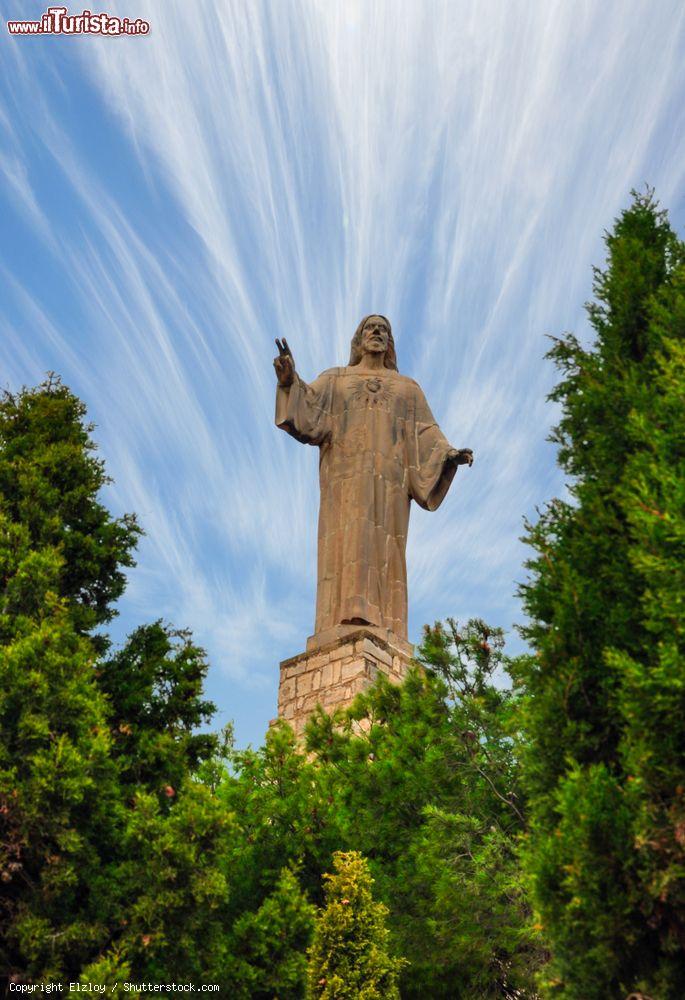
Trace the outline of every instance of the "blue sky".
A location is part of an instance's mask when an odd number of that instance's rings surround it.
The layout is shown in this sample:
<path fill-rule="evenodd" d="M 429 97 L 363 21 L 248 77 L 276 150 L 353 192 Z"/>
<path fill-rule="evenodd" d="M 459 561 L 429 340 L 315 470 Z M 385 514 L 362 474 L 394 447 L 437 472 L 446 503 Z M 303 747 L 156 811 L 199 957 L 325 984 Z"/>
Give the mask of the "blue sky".
<path fill-rule="evenodd" d="M 350 339 L 362 314 L 378 310 L 392 319 L 400 371 L 418 379 L 443 430 L 455 446 L 474 448 L 474 468 L 460 470 L 439 512 L 412 511 L 409 551 L 410 637 L 437 617 L 478 615 L 509 630 L 522 616 L 514 591 L 523 574 L 522 517 L 565 488 L 546 437 L 556 415 L 545 397 L 556 377 L 544 357 L 547 335 L 570 330 L 589 337 L 582 304 L 591 296 L 592 265 L 603 262 L 602 234 L 636 187 L 652 184 L 681 234 L 685 225 L 685 6 L 679 2 L 356 0 L 112 1 L 108 13 L 150 20 L 147 37 L 9 38 L 3 20 L 39 17 L 44 5 L 2 2 L 0 141 L 0 382 L 15 389 L 54 369 L 86 401 L 113 484 L 106 497 L 114 512 L 135 510 L 146 531 L 115 628 L 116 638 L 156 617 L 190 628 L 211 657 L 208 691 L 219 706 L 219 722 L 235 719 L 239 743 L 259 743 L 275 710 L 279 660 L 301 651 L 314 625 L 318 454 L 274 428 L 273 338 L 286 336 L 304 379 L 347 360 Z"/>

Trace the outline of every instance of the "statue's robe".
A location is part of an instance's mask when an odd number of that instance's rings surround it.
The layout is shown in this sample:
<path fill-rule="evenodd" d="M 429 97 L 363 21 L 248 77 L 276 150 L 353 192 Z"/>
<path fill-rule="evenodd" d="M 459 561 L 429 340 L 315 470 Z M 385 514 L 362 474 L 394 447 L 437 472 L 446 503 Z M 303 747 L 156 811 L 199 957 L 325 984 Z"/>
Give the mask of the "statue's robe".
<path fill-rule="evenodd" d="M 406 544 L 411 499 L 431 512 L 441 504 L 457 468 L 447 457 L 451 447 L 439 429 L 417 382 L 392 370 L 364 371 L 356 367 L 332 368 L 308 385 L 296 375 L 290 388 L 277 387 L 276 424 L 299 441 L 320 447 L 320 495 L 316 634 L 345 623 L 364 623 L 389 629 L 401 638 L 407 639 L 407 597 Z"/>

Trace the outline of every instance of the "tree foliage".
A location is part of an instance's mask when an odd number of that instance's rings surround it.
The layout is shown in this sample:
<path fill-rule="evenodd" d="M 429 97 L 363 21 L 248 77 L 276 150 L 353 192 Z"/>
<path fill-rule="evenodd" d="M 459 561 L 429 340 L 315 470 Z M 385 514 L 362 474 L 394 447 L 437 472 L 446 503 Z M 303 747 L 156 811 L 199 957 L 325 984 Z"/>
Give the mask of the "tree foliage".
<path fill-rule="evenodd" d="M 0 917 L 3 927 L 0 955 L 6 973 L 55 978 L 76 968 L 107 936 L 111 896 L 107 875 L 112 848 L 111 831 L 116 828 L 120 805 L 104 700 L 97 690 L 92 671 L 94 652 L 89 640 L 76 631 L 66 603 L 56 595 L 63 564 L 55 549 L 30 550 L 27 536 L 0 514 L 0 545 L 4 584 L 2 596 L 0 672 Z"/>
<path fill-rule="evenodd" d="M 374 901 L 371 890 L 373 882 L 366 861 L 359 852 L 335 852 L 333 859 L 334 873 L 325 875 L 325 906 L 317 921 L 310 955 L 307 982 L 307 997 L 316 1000 L 399 1000 L 398 975 L 403 961 L 389 955 L 389 935 L 385 924 L 388 908 Z"/>
<path fill-rule="evenodd" d="M 285 867 L 280 874 L 274 889 L 256 910 L 248 908 L 233 924 L 231 936 L 231 957 L 226 964 L 232 993 L 237 998 L 256 998 L 268 1000 L 276 996 L 285 1000 L 299 1000 L 305 993 L 307 968 L 307 952 L 314 928 L 315 908 L 308 900 L 294 871 Z"/>
<path fill-rule="evenodd" d="M 216 706 L 203 698 L 203 683 L 208 667 L 204 651 L 194 644 L 190 632 L 177 630 L 158 622 L 136 628 L 123 647 L 98 665 L 99 686 L 108 699 L 110 723 L 114 740 L 113 750 L 120 767 L 122 779 L 137 787 L 153 788 L 159 791 L 169 786 L 173 790 L 204 760 L 210 758 L 217 747 L 216 735 L 196 732 L 199 726 L 211 720 Z"/>
<path fill-rule="evenodd" d="M 116 880 L 113 863 L 122 809 L 105 699 L 97 687 L 93 667 L 98 650 L 88 630 L 109 616 L 106 595 L 118 594 L 122 581 L 118 565 L 127 563 L 135 527 L 133 522 L 115 522 L 100 504 L 89 505 L 89 491 L 99 489 L 103 469 L 89 454 L 81 404 L 54 378 L 37 390 L 26 390 L 14 397 L 7 393 L 0 404 L 0 860 L 2 939 L 0 951 L 4 975 L 37 978 L 73 973 L 107 938 L 112 918 Z"/>
<path fill-rule="evenodd" d="M 493 683 L 493 674 L 505 667 L 502 633 L 475 619 L 460 629 L 454 621 L 426 629 L 419 655 L 425 669 L 414 669 L 400 688 L 383 678 L 357 698 L 352 708 L 332 718 L 321 712 L 310 721 L 307 746 L 318 755 L 323 779 L 328 786 L 342 843 L 368 857 L 378 898 L 388 906 L 393 949 L 410 962 L 401 975 L 401 995 L 464 998 L 531 995 L 532 979 L 540 958 L 535 932 L 529 929 L 528 910 L 515 847 L 524 827 L 524 810 L 514 743 L 515 698 Z"/>
<path fill-rule="evenodd" d="M 96 448 L 91 436 L 92 425 L 85 423 L 86 407 L 56 376 L 52 375 L 37 389 L 24 389 L 15 394 L 5 391 L 0 401 L 0 502 L 3 513 L 14 524 L 23 526 L 32 549 L 53 548 L 61 558 L 57 593 L 68 602 L 75 629 L 85 633 L 111 619 L 115 613 L 113 605 L 125 588 L 124 569 L 133 565 L 132 553 L 141 531 L 133 514 L 114 519 L 98 497 L 99 492 L 108 481 L 102 460 L 94 455 Z"/>
<path fill-rule="evenodd" d="M 545 980 L 549 994 L 598 1000 L 639 990 L 669 999 L 685 994 L 683 951 L 685 936 L 682 879 L 685 848 L 682 775 L 685 764 L 682 719 L 685 712 L 683 673 L 683 579 L 684 533 L 683 336 L 685 332 L 685 250 L 649 193 L 637 196 L 607 236 L 607 267 L 595 272 L 595 301 L 587 308 L 597 339 L 587 349 L 571 334 L 555 342 L 550 354 L 563 375 L 551 398 L 561 405 L 561 418 L 553 436 L 559 447 L 559 463 L 571 478 L 569 500 L 555 500 L 528 529 L 527 541 L 534 551 L 522 595 L 531 622 L 524 631 L 534 650 L 514 667 L 518 683 L 525 691 L 526 781 L 532 820 L 525 861 L 533 879 L 535 901 L 554 956 Z"/>
<path fill-rule="evenodd" d="M 186 850 L 193 842 L 180 821 L 193 797 L 184 794 L 178 814 L 168 801 L 189 778 L 198 761 L 213 751 L 217 740 L 192 732 L 214 707 L 200 697 L 207 662 L 187 636 L 157 624 L 139 629 L 122 651 L 103 661 L 109 640 L 92 630 L 112 618 L 139 529 L 133 517 L 113 519 L 98 496 L 106 480 L 103 463 L 96 458 L 83 404 L 57 379 L 51 376 L 41 387 L 5 395 L 0 405 L 0 861 L 2 937 L 0 956 L 3 976 L 29 982 L 79 976 L 84 968 L 128 968 L 120 949 L 133 901 L 144 898 L 144 886 L 153 887 L 154 865 L 149 865 L 135 833 L 152 808 L 145 794 L 152 789 L 170 836 L 177 830 Z M 179 879 L 178 896 L 189 895 Z M 204 819 L 202 809 L 195 809 L 195 821 Z"/>

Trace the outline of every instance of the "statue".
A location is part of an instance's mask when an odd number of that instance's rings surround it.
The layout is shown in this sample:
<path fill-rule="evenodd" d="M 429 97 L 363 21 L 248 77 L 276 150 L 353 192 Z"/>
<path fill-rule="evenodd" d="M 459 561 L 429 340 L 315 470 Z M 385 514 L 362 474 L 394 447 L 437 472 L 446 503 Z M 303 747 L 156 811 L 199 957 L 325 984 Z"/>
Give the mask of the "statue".
<path fill-rule="evenodd" d="M 390 321 L 381 315 L 371 315 L 363 319 L 353 337 L 349 366 L 329 369 L 308 385 L 298 376 L 288 342 L 276 340 L 279 356 L 273 361 L 278 379 L 275 424 L 300 442 L 320 447 L 320 496 L 316 622 L 316 635 L 341 625 L 365 625 L 389 630 L 402 639 L 407 640 L 407 598 L 406 543 L 411 499 L 430 512 L 440 507 L 459 465 L 472 465 L 472 450 L 452 448 L 437 425 L 418 383 L 398 373 Z"/>

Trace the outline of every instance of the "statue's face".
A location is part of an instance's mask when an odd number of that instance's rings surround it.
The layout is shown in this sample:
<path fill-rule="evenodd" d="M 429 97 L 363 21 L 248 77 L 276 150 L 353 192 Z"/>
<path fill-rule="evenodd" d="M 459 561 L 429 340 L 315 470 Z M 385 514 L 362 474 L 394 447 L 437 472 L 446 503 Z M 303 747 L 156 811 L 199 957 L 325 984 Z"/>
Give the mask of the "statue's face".
<path fill-rule="evenodd" d="M 362 353 L 385 353 L 388 347 L 389 339 L 389 328 L 387 322 L 381 316 L 371 316 L 366 322 L 362 331 L 361 346 Z"/>

